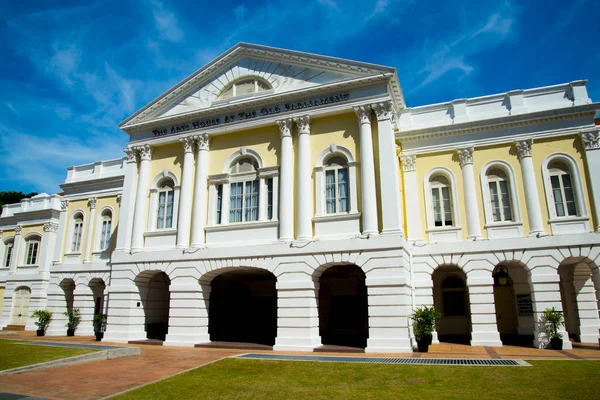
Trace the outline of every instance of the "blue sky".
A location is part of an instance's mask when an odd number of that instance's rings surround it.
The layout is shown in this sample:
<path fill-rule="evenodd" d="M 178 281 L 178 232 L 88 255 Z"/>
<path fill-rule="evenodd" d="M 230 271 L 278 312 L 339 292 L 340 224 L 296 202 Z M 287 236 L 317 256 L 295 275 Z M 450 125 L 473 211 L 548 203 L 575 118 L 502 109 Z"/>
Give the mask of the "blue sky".
<path fill-rule="evenodd" d="M 120 157 L 129 137 L 118 129 L 118 123 L 207 62 L 241 41 L 328 55 L 396 67 L 408 106 L 413 106 L 566 82 L 589 78 L 588 90 L 593 100 L 600 100 L 600 53 L 597 46 L 600 36 L 599 1 L 479 1 L 475 2 L 399 0 L 356 1 L 344 0 L 270 1 L 266 2 L 134 0 L 70 1 L 1 1 L 0 15 L 0 190 L 57 192 L 66 175 L 66 166 Z"/>

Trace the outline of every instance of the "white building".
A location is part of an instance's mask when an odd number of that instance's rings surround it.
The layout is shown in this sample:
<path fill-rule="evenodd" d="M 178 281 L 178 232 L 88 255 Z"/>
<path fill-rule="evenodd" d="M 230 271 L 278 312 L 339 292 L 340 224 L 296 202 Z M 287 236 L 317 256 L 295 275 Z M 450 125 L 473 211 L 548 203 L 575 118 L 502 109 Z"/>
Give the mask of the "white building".
<path fill-rule="evenodd" d="M 571 348 L 570 340 L 599 343 L 600 172 L 599 131 L 593 119 L 600 106 L 589 99 L 584 81 L 412 108 L 406 108 L 395 68 L 241 43 L 197 71 L 123 122 L 120 127 L 130 135 L 124 158 L 69 168 L 63 197 L 43 195 L 3 208 L 0 286 L 4 298 L 0 326 L 15 325 L 33 329 L 30 310 L 46 307 L 56 314 L 48 334 L 64 335 L 64 311 L 71 306 L 81 308 L 85 319 L 76 334 L 91 334 L 93 313 L 109 314 L 105 340 L 117 342 L 157 339 L 168 345 L 192 346 L 212 342 L 257 342 L 282 350 L 312 350 L 324 344 L 359 347 L 368 352 L 409 351 L 413 346 L 408 315 L 419 305 L 435 305 L 442 315 L 435 339 L 491 346 L 520 342 L 543 346 L 548 339 L 537 321 L 545 308 L 554 307 L 565 312 L 564 348 Z"/>

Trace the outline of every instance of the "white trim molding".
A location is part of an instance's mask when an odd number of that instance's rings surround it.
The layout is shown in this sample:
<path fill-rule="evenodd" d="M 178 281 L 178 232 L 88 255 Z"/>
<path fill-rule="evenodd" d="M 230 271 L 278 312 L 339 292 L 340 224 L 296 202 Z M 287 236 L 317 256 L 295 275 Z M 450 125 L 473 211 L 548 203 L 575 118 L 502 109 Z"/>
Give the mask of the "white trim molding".
<path fill-rule="evenodd" d="M 460 217 L 458 208 L 457 187 L 453 173 L 449 169 L 442 167 L 436 167 L 428 172 L 424 178 L 423 186 L 424 190 L 424 196 L 426 205 L 427 227 L 426 231 L 429 237 L 429 243 L 462 241 L 462 229 L 460 223 Z M 441 175 L 448 179 L 450 186 L 451 197 L 450 197 L 453 221 L 453 226 L 436 227 L 434 221 L 433 202 L 431 196 L 431 188 L 430 179 L 436 175 Z"/>

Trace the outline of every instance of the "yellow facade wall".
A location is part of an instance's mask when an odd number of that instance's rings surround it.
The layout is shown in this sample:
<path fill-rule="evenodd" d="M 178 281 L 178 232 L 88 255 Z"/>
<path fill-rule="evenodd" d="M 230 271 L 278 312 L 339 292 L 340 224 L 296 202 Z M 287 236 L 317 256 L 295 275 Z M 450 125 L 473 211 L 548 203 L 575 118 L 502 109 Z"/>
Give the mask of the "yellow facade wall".
<path fill-rule="evenodd" d="M 81 246 L 80 249 L 80 262 L 83 262 L 84 253 L 87 239 L 88 241 L 87 232 L 87 228 L 89 221 L 90 212 L 87 199 L 82 199 L 69 201 L 67 212 L 67 217 L 65 222 L 64 233 L 62 248 L 62 257 L 66 253 L 72 253 L 71 249 L 72 237 L 71 239 L 72 232 L 71 232 L 73 216 L 76 211 L 82 211 L 84 215 L 84 222 Z"/>
<path fill-rule="evenodd" d="M 100 231 L 101 227 L 99 223 L 101 213 L 109 207 L 111 208 L 112 217 L 111 228 L 111 238 L 110 251 L 114 250 L 116 243 L 116 229 L 118 222 L 118 213 L 119 207 L 116 200 L 116 194 L 115 196 L 103 197 L 97 198 L 96 208 L 96 212 L 94 217 L 92 235 L 91 239 L 93 244 L 92 248 L 92 252 L 96 252 L 99 251 Z M 85 251 L 82 247 L 82 253 Z"/>
<path fill-rule="evenodd" d="M 25 238 L 29 235 L 34 233 L 41 236 L 42 240 L 38 249 L 38 257 L 37 255 L 38 265 L 41 256 L 41 252 L 43 244 L 43 239 L 44 233 L 43 224 L 37 224 L 33 225 L 25 225 L 22 227 L 21 238 L 22 239 L 19 248 L 17 257 L 17 266 L 25 265 L 26 249 L 25 242 Z"/>

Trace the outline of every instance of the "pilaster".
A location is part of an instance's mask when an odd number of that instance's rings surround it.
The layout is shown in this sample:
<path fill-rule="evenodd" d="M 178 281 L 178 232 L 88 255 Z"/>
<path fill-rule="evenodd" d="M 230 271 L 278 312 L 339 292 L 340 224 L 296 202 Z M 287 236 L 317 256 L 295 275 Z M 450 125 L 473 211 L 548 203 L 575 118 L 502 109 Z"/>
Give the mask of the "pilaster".
<path fill-rule="evenodd" d="M 413 212 L 412 210 L 419 210 L 423 206 L 419 201 L 418 193 L 420 192 L 416 174 L 416 155 L 401 155 L 400 158 L 403 170 L 404 192 L 404 199 L 406 203 L 406 210 L 410 210 L 412 211 L 406 213 L 407 229 L 407 237 L 409 241 L 413 241 L 417 243 L 423 243 L 423 232 L 421 222 L 421 217 L 419 212 Z"/>
<path fill-rule="evenodd" d="M 478 240 L 482 238 L 480 221 L 479 216 L 479 209 L 477 199 L 477 194 L 475 184 L 475 179 L 473 169 L 473 157 L 474 147 L 465 147 L 467 148 L 457 149 L 457 152 L 462 172 L 465 202 L 465 206 L 467 213 L 467 217 L 468 239 L 474 240 Z"/>
<path fill-rule="evenodd" d="M 169 287 L 170 294 L 169 313 L 169 324 L 168 333 L 164 345 L 169 346 L 182 346 L 193 347 L 195 344 L 209 342 L 210 338 L 208 330 L 209 321 L 208 316 L 209 311 L 210 285 L 199 285 L 195 279 L 187 278 L 180 278 L 173 281 Z"/>
<path fill-rule="evenodd" d="M 61 209 L 58 226 L 58 230 L 56 234 L 56 240 L 54 248 L 53 261 L 56 264 L 61 262 L 62 256 L 62 252 L 64 241 L 65 233 L 66 235 L 68 217 L 67 212 L 68 208 L 69 200 L 61 200 Z"/>
<path fill-rule="evenodd" d="M 136 200 L 136 186 L 138 183 L 138 172 L 136 156 L 136 152 L 131 148 L 125 148 L 124 151 L 126 155 L 124 167 L 124 178 L 123 189 L 119 211 L 119 223 L 117 229 L 116 251 L 129 251 L 131 244 L 133 225 L 134 212 Z"/>
<path fill-rule="evenodd" d="M 532 149 L 533 139 L 526 139 L 515 143 L 520 163 L 523 180 L 527 211 L 530 228 L 529 236 L 543 236 L 547 235 L 543 226 L 541 209 L 532 157 Z"/>
<path fill-rule="evenodd" d="M 600 174 L 597 172 L 600 171 L 600 130 L 596 128 L 591 130 L 580 132 L 581 139 L 586 153 L 585 160 L 589 178 L 589 185 L 591 188 L 592 195 L 590 200 L 594 213 L 595 232 L 600 233 Z"/>
<path fill-rule="evenodd" d="M 152 152 L 150 145 L 136 146 L 134 149 L 138 154 L 140 159 L 139 174 L 133 221 L 133 227 L 131 247 L 131 252 L 138 252 L 143 250 L 144 246 L 144 234 L 146 223 L 148 217 L 147 213 L 148 201 L 150 163 Z"/>
<path fill-rule="evenodd" d="M 474 266 L 467 274 L 467 282 L 469 294 L 469 301 L 472 331 L 471 336 L 471 346 L 492 346 L 501 347 L 502 343 L 497 327 L 496 310 L 494 296 L 494 280 L 492 276 L 492 272 L 484 269 L 486 265 L 480 267 Z"/>
<path fill-rule="evenodd" d="M 204 229 L 207 222 L 207 185 L 209 148 L 210 144 L 210 138 L 208 134 L 202 134 L 195 137 L 197 148 L 197 155 L 194 198 L 192 228 L 192 247 L 202 247 L 205 243 L 205 233 Z"/>
<path fill-rule="evenodd" d="M 96 201 L 98 200 L 94 197 L 88 198 L 89 216 L 87 223 L 86 242 L 85 252 L 83 262 L 86 263 L 90 263 L 91 261 L 93 247 L 94 237 L 93 237 L 95 221 Z"/>

